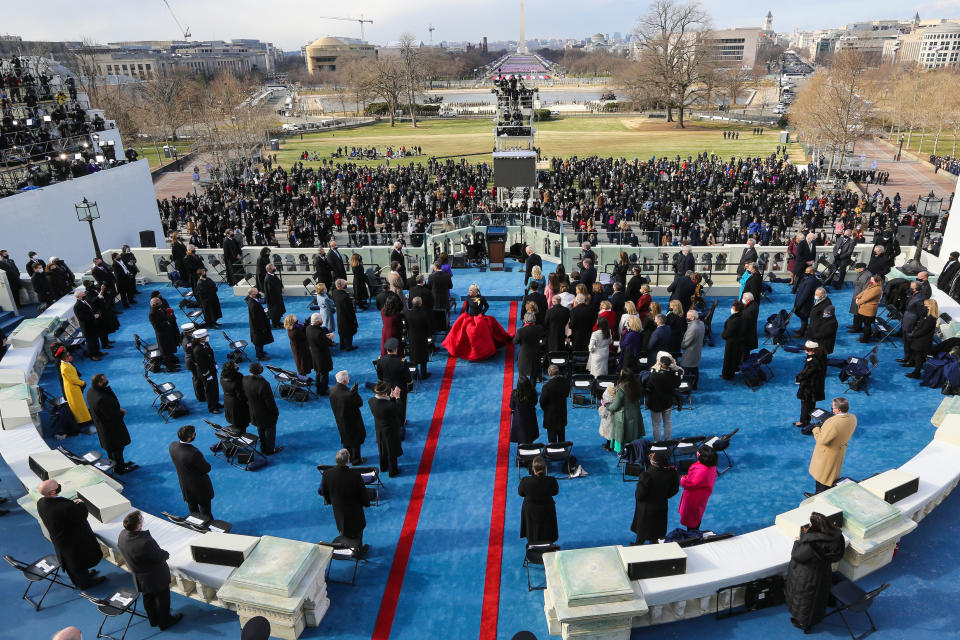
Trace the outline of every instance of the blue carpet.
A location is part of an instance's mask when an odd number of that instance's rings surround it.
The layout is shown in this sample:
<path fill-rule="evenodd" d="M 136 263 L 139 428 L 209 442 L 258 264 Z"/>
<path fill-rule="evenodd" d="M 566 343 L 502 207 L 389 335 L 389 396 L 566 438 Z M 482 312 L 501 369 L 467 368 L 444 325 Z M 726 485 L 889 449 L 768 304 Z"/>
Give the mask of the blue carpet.
<path fill-rule="evenodd" d="M 153 513 L 186 511 L 166 449 L 183 423 L 197 425 L 199 445 L 213 464 L 214 514 L 233 523 L 235 533 L 268 534 L 310 541 L 329 540 L 337 536 L 332 514 L 315 492 L 320 479 L 314 465 L 331 463 L 340 441 L 326 400 L 299 407 L 281 401 L 278 443 L 287 448 L 258 473 L 246 473 L 217 460 L 205 449 L 216 440 L 202 417 L 219 421 L 194 400 L 188 373 L 151 375 L 157 381 L 173 380 L 189 402 L 191 416 L 165 425 L 151 408 L 140 357 L 132 348 L 133 333 L 152 339 L 144 303 L 121 315 L 122 328 L 110 357 L 100 362 L 77 361 L 84 378 L 106 371 L 127 415 L 133 442 L 126 455 L 142 467 L 125 480 L 125 493 L 135 505 Z M 494 482 L 504 358 L 503 352 L 480 364 L 458 361 L 392 629 L 393 638 L 476 638 L 479 633 Z M 705 350 L 695 408 L 674 414 L 674 435 L 719 434 L 741 427 L 729 450 L 736 467 L 718 480 L 703 527 L 740 533 L 771 525 L 775 514 L 795 507 L 813 483 L 806 471 L 813 442 L 791 426 L 800 409 L 793 380 L 803 356 L 780 352 L 772 363 L 776 378 L 757 391 L 719 379 L 723 342 Z M 429 367 L 433 374 L 410 399 L 401 476 L 387 480 L 381 506 L 368 508 L 365 540 L 372 547 L 368 562 L 360 568 L 357 587 L 330 584 L 331 608 L 318 629 L 308 629 L 303 637 L 371 638 L 442 379 L 445 352 L 440 352 Z M 943 396 L 902 377 L 899 345 L 883 345 L 869 395 L 848 394 L 860 424 L 847 452 L 844 474 L 858 479 L 904 463 L 933 437 L 929 419 Z M 905 637 L 908 629 L 922 629 L 926 637 L 949 637 L 959 616 L 929 614 L 945 607 L 956 590 L 957 571 L 942 561 L 950 524 L 957 521 L 958 500 L 951 498 L 906 539 L 895 563 L 864 583 L 894 582 L 880 604 L 899 598 L 897 607 L 876 607 L 881 639 Z M 590 476 L 561 482 L 557 503 L 561 547 L 570 548 L 629 542 L 634 484 L 621 482 L 615 457 L 601 448 L 596 410 L 571 408 L 568 437 L 575 442 L 574 452 Z M 510 464 L 497 636 L 507 638 L 522 628 L 546 639 L 542 593 L 526 591 L 515 466 Z M 66 590 L 54 590 L 43 612 L 36 614 L 16 599 L 22 590 L 19 573 L 0 571 L 0 597 L 14 600 L 12 609 L 23 612 L 21 629 L 0 630 L 0 637 L 44 637 L 71 622 L 93 636 L 100 621 L 90 605 Z M 715 637 L 744 638 L 779 632 L 794 633 L 783 608 L 721 622 L 706 618 L 641 633 L 678 637 L 708 627 Z M 180 633 L 199 639 L 239 636 L 235 614 L 174 596 L 173 607 L 187 614 Z M 361 312 L 357 351 L 334 355 L 335 370 L 347 369 L 359 384 L 376 379 L 371 364 L 379 349 L 380 323 L 375 311 Z M 5 552 L 29 561 L 50 551 L 30 517 L 16 512 L 3 518 Z M 517 296 L 522 274 L 456 270 L 454 292 L 461 295 L 474 280 L 488 296 Z M 245 305 L 223 290 L 224 328 L 233 338 L 248 338 Z M 285 334 L 279 330 L 267 351 L 276 365 L 294 368 Z M 761 307 L 762 318 L 793 303 L 788 289 L 778 284 L 772 300 Z M 868 349 L 841 329 L 835 355 L 863 355 Z M 100 568 L 110 579 L 101 589 L 128 584 L 126 573 L 103 562 Z M 98 447 L 96 436 L 79 436 L 63 442 L 75 453 Z M 363 451 L 373 465 L 377 460 L 371 417 L 363 407 L 369 436 Z M 852 289 L 832 294 L 843 326 Z M 506 327 L 510 303 L 496 300 L 489 311 Z M 289 298 L 287 308 L 304 319 L 308 315 L 306 298 Z M 831 367 L 826 398 L 840 395 L 844 388 Z M 145 625 L 135 625 L 127 638 L 147 638 L 156 633 Z M 718 336 L 730 299 L 722 300 L 713 328 Z M 218 332 L 210 340 L 221 362 L 227 347 Z M 49 390 L 58 388 L 52 368 L 47 369 L 42 382 Z M 14 487 L 16 479 L 2 466 L 3 488 Z M 671 506 L 670 528 L 679 526 L 675 499 Z M 163 292 L 173 304 L 179 296 L 169 287 Z"/>

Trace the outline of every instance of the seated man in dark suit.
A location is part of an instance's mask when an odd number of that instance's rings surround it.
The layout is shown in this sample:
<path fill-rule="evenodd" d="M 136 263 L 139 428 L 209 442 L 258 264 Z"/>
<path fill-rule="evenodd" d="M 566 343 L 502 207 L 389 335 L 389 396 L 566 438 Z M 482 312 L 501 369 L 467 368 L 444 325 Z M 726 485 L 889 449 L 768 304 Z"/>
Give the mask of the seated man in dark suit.
<path fill-rule="evenodd" d="M 170 615 L 170 588 L 171 574 L 166 562 L 170 553 L 160 548 L 149 532 L 142 529 L 143 519 L 141 512 L 136 510 L 127 515 L 123 520 L 123 530 L 119 534 L 118 547 L 124 559 L 127 569 L 132 573 L 136 590 L 142 594 L 142 601 L 151 627 L 158 627 L 163 631 L 173 626 L 184 616 L 181 612 L 174 616 Z"/>
<path fill-rule="evenodd" d="M 346 449 L 340 449 L 335 456 L 336 466 L 322 473 L 321 494 L 332 506 L 337 528 L 340 536 L 349 540 L 351 546 L 361 547 L 363 531 L 366 524 L 363 508 L 371 506 L 360 472 L 349 468 L 350 452 Z"/>

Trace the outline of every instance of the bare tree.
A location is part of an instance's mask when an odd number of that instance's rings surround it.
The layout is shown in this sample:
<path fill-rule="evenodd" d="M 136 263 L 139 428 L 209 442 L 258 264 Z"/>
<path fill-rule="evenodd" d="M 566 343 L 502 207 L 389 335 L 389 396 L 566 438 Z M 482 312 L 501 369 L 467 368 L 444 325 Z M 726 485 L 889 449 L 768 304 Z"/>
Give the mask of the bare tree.
<path fill-rule="evenodd" d="M 233 162 L 252 155 L 257 147 L 264 141 L 270 120 L 263 106 L 252 106 L 249 99 L 255 92 L 255 88 L 247 78 L 240 79 L 224 71 L 208 83 L 199 78 L 190 82 L 186 90 L 188 108 L 198 148 L 211 154 L 219 165 L 230 166 Z"/>
<path fill-rule="evenodd" d="M 372 93 L 384 100 L 387 105 L 391 127 L 395 126 L 395 114 L 400 103 L 400 98 L 405 92 L 407 85 L 403 63 L 399 58 L 388 56 L 381 56 L 373 62 L 369 86 Z"/>
<path fill-rule="evenodd" d="M 827 173 L 828 179 L 832 174 L 837 154 L 840 153 L 841 162 L 849 144 L 867 135 L 866 123 L 871 111 L 871 102 L 865 98 L 867 63 L 863 55 L 855 50 L 846 50 L 836 54 L 830 70 L 817 72 L 798 94 L 797 99 L 790 111 L 791 120 L 802 135 L 825 146 L 830 152 L 830 161 Z"/>
<path fill-rule="evenodd" d="M 78 88 L 87 94 L 91 107 L 99 108 L 101 104 L 100 90 L 104 83 L 97 64 L 97 56 L 103 49 L 88 37 L 82 37 L 82 46 L 67 50 L 60 54 L 62 64 L 69 70 L 74 77 Z"/>
<path fill-rule="evenodd" d="M 189 74 L 183 70 L 174 70 L 164 75 L 157 75 L 151 80 L 139 84 L 139 95 L 147 115 L 147 120 L 160 131 L 162 136 L 176 139 L 178 130 L 190 121 L 187 109 L 187 86 L 190 80 Z"/>
<path fill-rule="evenodd" d="M 372 94 L 372 83 L 374 60 L 358 58 L 351 58 L 337 68 L 341 83 L 350 94 L 355 105 L 355 114 L 359 116 Z"/>
<path fill-rule="evenodd" d="M 641 62 L 649 66 L 650 77 L 661 89 L 668 101 L 668 121 L 672 121 L 672 107 L 678 110 L 678 126 L 684 127 L 684 110 L 702 96 L 710 75 L 714 74 L 713 55 L 705 37 L 710 28 L 710 17 L 697 2 L 680 3 L 675 0 L 654 0 L 645 15 L 640 18 L 634 33 L 640 41 Z"/>
<path fill-rule="evenodd" d="M 738 66 L 734 67 L 725 69 L 718 73 L 718 81 L 721 89 L 724 95 L 729 101 L 731 107 L 735 106 L 738 99 L 745 91 L 747 87 L 751 82 L 752 76 L 752 71 Z"/>
<path fill-rule="evenodd" d="M 417 43 L 413 34 L 405 31 L 399 38 L 400 57 L 402 61 L 404 73 L 404 87 L 411 119 L 411 126 L 417 128 L 416 111 L 416 95 L 423 90 L 425 83 L 425 76 Z"/>

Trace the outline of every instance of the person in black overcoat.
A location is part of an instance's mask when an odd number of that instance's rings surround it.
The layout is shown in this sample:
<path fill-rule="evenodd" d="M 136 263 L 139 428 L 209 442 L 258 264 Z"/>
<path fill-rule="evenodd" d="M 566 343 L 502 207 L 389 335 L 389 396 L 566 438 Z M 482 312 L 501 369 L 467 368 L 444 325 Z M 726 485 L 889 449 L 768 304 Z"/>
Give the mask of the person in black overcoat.
<path fill-rule="evenodd" d="M 118 536 L 118 548 L 125 561 L 126 569 L 133 574 L 135 588 L 142 596 L 142 601 L 151 627 L 159 627 L 162 632 L 175 624 L 183 617 L 182 612 L 173 617 L 170 613 L 170 590 L 171 574 L 166 561 L 169 557 L 169 553 L 160 547 L 149 532 L 142 529 L 143 519 L 140 511 L 136 510 L 127 515 L 123 520 L 123 529 Z"/>
<path fill-rule="evenodd" d="M 280 277 L 276 272 L 276 267 L 272 264 L 267 267 L 266 274 L 264 280 L 264 296 L 266 301 L 268 314 L 270 319 L 272 328 L 282 328 L 281 317 L 286 311 L 283 296 L 284 289 L 282 281 Z"/>
<path fill-rule="evenodd" d="M 274 340 L 269 321 L 258 298 L 259 292 L 257 288 L 251 288 L 246 299 L 248 310 L 248 316 L 250 331 L 250 342 L 254 344 L 256 352 L 257 359 L 261 360 L 268 359 L 263 349 L 264 345 L 272 343 Z"/>
<path fill-rule="evenodd" d="M 519 375 L 533 380 L 539 379 L 541 346 L 545 336 L 545 331 L 544 327 L 536 323 L 536 316 L 529 312 L 523 315 L 523 326 L 517 330 L 513 338 L 513 343 L 519 347 L 517 351 L 517 370 Z"/>
<path fill-rule="evenodd" d="M 795 277 L 793 292 L 796 293 L 799 283 L 801 274 L 803 274 L 808 267 L 812 267 L 816 268 L 816 235 L 812 233 L 808 233 L 804 240 L 797 244 L 797 249 L 793 272 Z"/>
<path fill-rule="evenodd" d="M 571 333 L 571 339 L 573 351 L 586 351 L 589 345 L 590 337 L 597 319 L 597 311 L 585 300 L 581 294 L 578 294 L 575 299 L 574 306 L 570 313 L 569 326 Z"/>
<path fill-rule="evenodd" d="M 183 498 L 187 504 L 190 513 L 198 513 L 212 518 L 211 502 L 214 497 L 214 490 L 209 475 L 211 467 L 202 454 L 192 443 L 196 437 L 195 428 L 191 425 L 185 425 L 178 430 L 178 441 L 170 444 L 168 450 L 176 470 Z"/>
<path fill-rule="evenodd" d="M 449 312 L 449 295 L 452 288 L 452 280 L 450 275 L 443 271 L 439 262 L 435 262 L 433 266 L 433 270 L 428 279 L 428 284 L 432 292 L 434 305 L 434 328 L 439 330 L 446 331 L 449 325 L 448 310 Z"/>
<path fill-rule="evenodd" d="M 175 231 L 171 233 L 171 258 L 175 268 L 180 274 L 182 280 L 188 280 L 187 275 L 184 270 L 183 260 L 187 253 L 187 249 L 183 242 L 179 239 L 179 233 Z"/>
<path fill-rule="evenodd" d="M 403 454 L 400 433 L 403 423 L 400 402 L 400 390 L 396 387 L 391 389 L 386 382 L 380 381 L 374 389 L 375 397 L 368 399 L 368 405 L 373 416 L 380 460 L 380 471 L 388 471 L 391 478 L 400 473 L 396 459 Z"/>
<path fill-rule="evenodd" d="M 635 544 L 655 543 L 666 537 L 668 522 L 668 501 L 679 491 L 679 478 L 676 468 L 669 466 L 669 460 L 665 452 L 659 451 L 648 454 L 650 463 L 647 469 L 638 476 L 638 482 L 635 494 L 635 509 L 630 530 L 636 534 Z"/>
<path fill-rule="evenodd" d="M 938 320 L 938 307 L 935 300 L 929 299 L 924 302 L 927 314 L 918 321 L 909 335 L 904 340 L 909 342 L 909 347 L 914 369 L 906 376 L 912 378 L 920 378 L 922 369 L 926 361 L 926 357 L 932 348 Z"/>
<path fill-rule="evenodd" d="M 747 240 L 747 246 L 743 251 L 739 260 L 736 275 L 738 280 L 743 273 L 748 263 L 755 263 L 758 258 L 758 254 L 755 248 L 755 240 L 751 238 Z"/>
<path fill-rule="evenodd" d="M 327 262 L 324 250 L 319 247 L 313 260 L 314 276 L 317 281 L 322 282 L 326 285 L 328 291 L 333 291 L 333 278 L 329 263 Z"/>
<path fill-rule="evenodd" d="M 266 455 L 271 455 L 279 452 L 284 448 L 276 445 L 276 430 L 279 413 L 270 383 L 262 377 L 263 367 L 259 362 L 252 362 L 249 369 L 250 375 L 245 376 L 242 383 L 242 388 L 247 399 L 251 423 L 257 427 L 260 443 L 260 451 Z"/>
<path fill-rule="evenodd" d="M 351 351 L 357 348 L 353 344 L 353 336 L 358 332 L 358 324 L 355 307 L 346 289 L 346 282 L 342 279 L 338 279 L 335 284 L 337 288 L 331 294 L 338 318 L 337 329 L 340 340 L 340 351 Z"/>
<path fill-rule="evenodd" d="M 418 297 L 411 297 L 410 308 L 403 312 L 407 334 L 407 345 L 409 349 L 409 359 L 411 363 L 420 367 L 420 375 L 421 379 L 429 378 L 431 374 L 426 370 L 430 355 L 430 344 L 428 340 L 432 333 L 430 317 L 425 309 L 423 301 Z"/>
<path fill-rule="evenodd" d="M 218 321 L 222 316 L 221 307 L 217 293 L 217 284 L 207 277 L 207 273 L 205 269 L 200 269 L 200 275 L 195 288 L 197 300 L 201 306 L 202 311 L 206 327 L 219 327 Z"/>
<path fill-rule="evenodd" d="M 44 309 L 55 302 L 55 297 L 53 289 L 47 275 L 41 265 L 36 264 L 30 276 L 33 288 L 41 304 L 41 310 Z"/>
<path fill-rule="evenodd" d="M 531 380 L 520 376 L 516 389 L 511 393 L 510 406 L 512 416 L 510 436 L 510 442 L 521 443 L 533 443 L 539 438 L 539 431 L 536 411 L 537 399 L 537 392 Z"/>
<path fill-rule="evenodd" d="M 522 307 L 526 309 L 527 303 L 532 302 L 537 305 L 536 318 L 536 323 L 542 326 L 544 323 L 548 305 L 545 295 L 539 291 L 539 282 L 532 282 L 530 285 L 530 292 L 524 297 Z"/>
<path fill-rule="evenodd" d="M 422 307 L 427 314 L 431 323 L 432 328 L 434 320 L 433 314 L 434 306 L 434 299 L 432 290 L 426 284 L 426 277 L 422 274 L 418 274 L 414 286 L 410 287 L 408 297 L 410 301 L 417 297 L 421 298 L 422 303 Z"/>
<path fill-rule="evenodd" d="M 76 300 L 73 309 L 84 337 L 88 356 L 91 360 L 100 360 L 103 355 L 101 349 L 109 346 L 106 332 L 103 327 L 102 315 L 94 308 L 92 303 L 87 298 L 87 291 L 82 289 L 75 293 Z"/>
<path fill-rule="evenodd" d="M 743 355 L 744 332 L 742 316 L 743 306 L 742 302 L 737 301 L 732 304 L 730 317 L 725 322 L 721 336 L 725 341 L 725 349 L 721 377 L 726 380 L 732 380 L 742 361 Z"/>
<path fill-rule="evenodd" d="M 328 395 L 329 389 L 329 373 L 333 367 L 332 358 L 330 354 L 330 347 L 334 345 L 333 338 L 333 333 L 329 332 L 327 328 L 322 325 L 322 316 L 318 313 L 313 313 L 310 319 L 310 325 L 305 328 L 306 341 L 312 361 L 312 367 L 316 374 L 316 393 L 323 396 Z"/>
<path fill-rule="evenodd" d="M 689 310 L 692 303 L 692 297 L 696 289 L 696 285 L 691 278 L 689 272 L 677 276 L 675 280 L 669 285 L 667 290 L 671 293 L 670 300 L 678 300 L 681 304 L 684 314 Z"/>
<path fill-rule="evenodd" d="M 818 512 L 812 512 L 810 518 L 810 524 L 802 528 L 800 537 L 794 542 L 784 588 L 786 603 L 793 625 L 805 631 L 809 630 L 824 618 L 832 583 L 832 564 L 842 559 L 846 543 L 841 531 Z"/>
<path fill-rule="evenodd" d="M 332 274 L 333 278 L 338 279 L 346 279 L 346 272 L 342 255 L 338 250 L 336 241 L 331 240 L 328 244 L 329 249 L 326 253 L 326 258 Z"/>
<path fill-rule="evenodd" d="M 361 308 L 366 308 L 369 295 L 369 289 L 365 267 L 360 254 L 354 253 L 350 259 L 350 265 L 353 278 L 354 297 L 357 305 Z M 332 291 L 332 287 L 329 283 L 327 286 L 328 291 Z"/>
<path fill-rule="evenodd" d="M 525 249 L 526 256 L 525 263 L 524 288 L 526 288 L 532 272 L 533 267 L 538 266 L 542 268 L 542 258 L 534 250 L 532 246 L 527 245 Z"/>
<path fill-rule="evenodd" d="M 797 390 L 796 397 L 801 400 L 801 419 L 793 424 L 799 427 L 808 425 L 810 421 L 810 414 L 815 408 L 817 402 L 825 399 L 825 382 L 827 366 L 826 358 L 818 343 L 808 340 L 804 346 L 806 356 L 803 367 L 796 377 L 796 381 L 799 385 Z"/>
<path fill-rule="evenodd" d="M 330 403 L 340 436 L 342 446 L 349 451 L 351 464 L 361 464 L 366 461 L 361 454 L 361 445 L 365 442 L 366 430 L 360 410 L 363 402 L 358 392 L 358 386 L 356 382 L 351 388 L 349 375 L 348 371 L 341 371 L 336 374 L 336 384 L 330 389 Z"/>
<path fill-rule="evenodd" d="M 800 319 L 801 323 L 799 330 L 795 332 L 795 336 L 799 337 L 805 335 L 812 307 L 814 303 L 814 295 L 816 290 L 820 283 L 819 279 L 813 274 L 813 267 L 808 267 L 801 277 L 795 289 L 796 293 L 793 311 L 796 316 Z"/>
<path fill-rule="evenodd" d="M 55 479 L 49 479 L 38 485 L 38 491 L 42 496 L 37 502 L 37 511 L 54 547 L 58 561 L 67 573 L 74 586 L 79 589 L 86 589 L 103 582 L 105 578 L 88 570 L 97 565 L 102 558 L 101 548 L 91 529 L 88 520 L 88 511 L 83 501 L 78 498 L 72 501 L 59 496 L 61 486 Z"/>
<path fill-rule="evenodd" d="M 264 287 L 264 281 L 266 274 L 268 265 L 271 264 L 270 259 L 270 249 L 264 246 L 261 250 L 257 260 L 255 274 L 256 287 L 262 291 Z"/>
<path fill-rule="evenodd" d="M 838 322 L 835 309 L 831 300 L 826 294 L 826 288 L 818 287 L 815 292 L 814 304 L 811 310 L 807 333 L 809 339 L 818 343 L 825 354 L 833 353 L 838 327 Z"/>
<path fill-rule="evenodd" d="M 543 411 L 543 427 L 548 431 L 549 442 L 565 442 L 565 429 L 567 422 L 567 403 L 571 387 L 569 379 L 561 373 L 558 365 L 550 365 L 547 370 L 549 380 L 542 386 L 539 402 L 540 406 Z"/>
<path fill-rule="evenodd" d="M 240 246 L 228 229 L 222 245 L 223 253 L 223 263 L 226 269 L 226 274 L 228 283 L 232 288 L 239 280 L 239 276 L 237 272 L 242 270 L 243 257 Z"/>
<path fill-rule="evenodd" d="M 370 503 L 361 474 L 347 465 L 351 454 L 345 449 L 341 449 L 335 456 L 336 466 L 324 471 L 322 475 L 321 492 L 325 500 L 331 504 L 338 531 L 342 537 L 357 541 L 362 546 L 362 537 L 366 522 L 364 514 L 364 507 L 369 507 Z"/>
<path fill-rule="evenodd" d="M 194 332 L 194 341 L 192 349 L 193 363 L 199 382 L 203 387 L 203 395 L 208 407 L 208 411 L 214 414 L 222 414 L 222 406 L 219 401 L 219 385 L 215 355 L 209 343 L 209 338 L 206 329 L 199 329 Z"/>
<path fill-rule="evenodd" d="M 403 245 L 399 241 L 395 243 L 390 256 L 390 261 L 391 265 L 396 262 L 397 266 L 396 271 L 400 276 L 402 282 L 406 283 L 407 279 L 406 262 L 405 258 L 401 249 Z"/>
<path fill-rule="evenodd" d="M 743 300 L 744 308 L 741 315 L 743 326 L 743 349 L 744 359 L 753 350 L 758 348 L 759 344 L 758 339 L 758 327 L 759 305 L 753 297 L 744 291 Z"/>
<path fill-rule="evenodd" d="M 176 354 L 180 338 L 179 328 L 172 310 L 165 306 L 162 297 L 155 297 L 150 300 L 151 309 L 149 313 L 149 320 L 155 332 L 155 338 L 164 363 L 168 371 L 179 371 L 179 363 Z"/>
<path fill-rule="evenodd" d="M 402 425 L 406 423 L 406 411 L 407 397 L 412 379 L 408 366 L 404 360 L 398 355 L 399 341 L 395 338 L 389 338 L 384 345 L 387 353 L 378 359 L 376 365 L 379 380 L 385 382 L 391 390 L 399 388 L 399 402 L 401 409 Z"/>
<path fill-rule="evenodd" d="M 123 474 L 135 466 L 124 461 L 123 453 L 124 447 L 130 444 L 130 436 L 124 421 L 126 410 L 122 409 L 114 392 L 109 386 L 106 374 L 98 373 L 93 376 L 90 387 L 86 395 L 87 405 L 95 425 L 101 446 L 107 453 L 110 460 L 114 462 L 114 473 Z"/>
<path fill-rule="evenodd" d="M 519 480 L 518 493 L 522 498 L 520 537 L 526 539 L 528 544 L 537 544 L 554 543 L 559 537 L 554 496 L 558 495 L 559 487 L 557 479 L 546 474 L 546 461 L 538 455 L 531 463 L 531 474 Z"/>
<path fill-rule="evenodd" d="M 547 310 L 544 320 L 544 325 L 546 332 L 547 351 L 550 352 L 565 350 L 566 335 L 566 331 L 570 318 L 570 310 L 560 304 L 560 295 L 554 295 L 553 306 Z"/>
<path fill-rule="evenodd" d="M 223 394 L 224 416 L 231 427 L 238 432 L 245 432 L 250 422 L 250 414 L 245 394 L 242 388 L 243 375 L 241 374 L 235 361 L 229 360 L 221 367 L 220 384 Z"/>
<path fill-rule="evenodd" d="M 181 274 L 185 279 L 189 281 L 192 290 L 196 295 L 196 284 L 199 277 L 199 270 L 205 268 L 202 258 L 196 254 L 196 247 L 189 245 L 187 252 L 183 260 L 183 265 L 185 270 L 185 274 Z"/>

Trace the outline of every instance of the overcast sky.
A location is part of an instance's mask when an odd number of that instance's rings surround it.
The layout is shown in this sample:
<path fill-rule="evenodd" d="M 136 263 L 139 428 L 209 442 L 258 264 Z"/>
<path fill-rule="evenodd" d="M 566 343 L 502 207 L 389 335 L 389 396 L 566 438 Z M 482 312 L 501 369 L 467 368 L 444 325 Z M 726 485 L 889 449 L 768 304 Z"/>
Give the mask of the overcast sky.
<path fill-rule="evenodd" d="M 493 41 L 518 38 L 519 0 L 489 0 L 469 3 L 462 0 L 359 0 L 349 3 L 324 3 L 301 0 L 169 0 L 181 23 L 190 28 L 194 39 L 255 38 L 272 42 L 286 50 L 295 50 L 314 39 L 325 35 L 359 37 L 359 24 L 321 19 L 324 15 L 358 17 L 361 13 L 375 22 L 364 25 L 367 39 L 381 45 L 395 40 L 400 33 L 408 30 L 424 42 L 429 42 L 428 25 L 435 26 L 434 41 L 478 41 L 484 36 Z M 34 5 L 19 3 L 16 10 L 3 11 L 2 32 L 29 39 L 74 40 L 89 37 L 100 42 L 123 40 L 174 39 L 181 35 L 162 0 L 96 0 L 79 3 L 75 0 L 44 0 Z M 960 0 L 924 0 L 919 4 L 882 0 L 810 0 L 782 3 L 736 0 L 702 0 L 717 27 L 761 26 L 768 9 L 774 13 L 774 28 L 781 32 L 833 27 L 849 22 L 882 19 L 907 19 L 918 10 L 922 18 L 960 17 Z M 644 1 L 610 0 L 526 0 L 526 32 L 528 37 L 586 37 L 595 33 L 628 33 L 647 6 Z"/>

